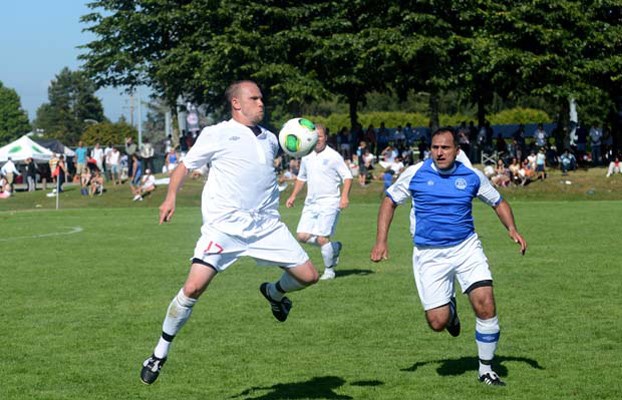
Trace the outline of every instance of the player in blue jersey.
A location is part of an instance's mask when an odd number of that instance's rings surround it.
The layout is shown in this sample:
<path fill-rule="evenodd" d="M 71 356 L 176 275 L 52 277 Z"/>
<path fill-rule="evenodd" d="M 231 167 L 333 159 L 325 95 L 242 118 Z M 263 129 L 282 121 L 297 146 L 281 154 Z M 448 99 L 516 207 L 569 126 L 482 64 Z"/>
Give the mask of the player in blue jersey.
<path fill-rule="evenodd" d="M 408 168 L 386 192 L 387 196 L 383 201 L 379 210 L 376 242 L 371 252 L 371 260 L 376 262 L 389 258 L 388 233 L 396 207 L 411 198 L 415 218 L 411 218 L 414 245 L 413 256 L 413 271 L 418 292 L 430 327 L 435 331 L 439 332 L 445 329 L 454 337 L 460 334 L 460 322 L 457 312 L 454 288 L 454 279 L 458 280 L 463 292 L 468 295 L 476 316 L 476 338 L 479 360 L 479 380 L 485 384 L 503 386 L 503 382 L 492 369 L 492 363 L 500 334 L 492 285 L 492 276 L 480 242 L 474 228 L 472 213 L 472 200 L 477 197 L 492 207 L 507 230 L 509 235 L 520 247 L 520 253 L 525 254 L 527 243 L 517 230 L 511 208 L 483 174 L 466 163 L 456 160 L 460 153 L 456 133 L 450 128 L 441 128 L 432 134 L 431 158 Z"/>

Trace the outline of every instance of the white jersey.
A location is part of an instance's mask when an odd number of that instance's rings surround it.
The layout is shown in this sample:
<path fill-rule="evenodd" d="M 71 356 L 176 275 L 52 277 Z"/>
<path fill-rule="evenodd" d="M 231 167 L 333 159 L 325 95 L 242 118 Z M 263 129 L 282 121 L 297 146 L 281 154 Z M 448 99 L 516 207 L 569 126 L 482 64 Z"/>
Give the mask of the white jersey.
<path fill-rule="evenodd" d="M 278 211 L 279 193 L 273 163 L 279 147 L 276 135 L 261 127 L 261 133 L 257 137 L 250 128 L 232 119 L 215 125 L 204 128 L 197 140 L 182 161 L 188 170 L 196 170 L 210 163 L 210 172 L 202 194 L 202 208 L 203 224 L 227 234 L 248 237 L 274 228 L 280 219 Z"/>
<path fill-rule="evenodd" d="M 297 179 L 307 183 L 307 196 L 305 201 L 305 205 L 310 204 L 320 203 L 324 205 L 338 207 L 340 199 L 340 185 L 344 179 L 352 179 L 352 174 L 341 155 L 337 151 L 327 146 L 319 153 L 313 152 L 302 158 L 299 172 Z"/>

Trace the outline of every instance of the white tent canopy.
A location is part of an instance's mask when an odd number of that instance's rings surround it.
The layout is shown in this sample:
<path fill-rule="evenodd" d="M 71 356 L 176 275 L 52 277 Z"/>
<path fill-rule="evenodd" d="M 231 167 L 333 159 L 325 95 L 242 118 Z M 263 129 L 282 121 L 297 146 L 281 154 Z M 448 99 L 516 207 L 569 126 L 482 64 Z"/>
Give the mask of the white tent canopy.
<path fill-rule="evenodd" d="M 26 159 L 31 158 L 36 161 L 47 161 L 51 159 L 53 155 L 51 151 L 33 141 L 25 135 L 14 141 L 0 148 L 0 162 L 6 162 L 9 157 L 15 162 L 25 161 Z"/>

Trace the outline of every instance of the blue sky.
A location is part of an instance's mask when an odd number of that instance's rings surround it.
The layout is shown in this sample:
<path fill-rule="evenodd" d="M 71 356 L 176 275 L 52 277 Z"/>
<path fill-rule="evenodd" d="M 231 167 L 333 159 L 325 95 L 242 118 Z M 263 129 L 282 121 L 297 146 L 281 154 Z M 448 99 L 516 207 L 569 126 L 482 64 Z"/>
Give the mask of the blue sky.
<path fill-rule="evenodd" d="M 27 111 L 31 121 L 35 118 L 37 108 L 48 100 L 47 92 L 50 81 L 66 66 L 75 71 L 81 65 L 77 57 L 82 51 L 76 47 L 94 40 L 93 35 L 81 31 L 86 26 L 78 22 L 81 16 L 90 12 L 86 0 L 8 0 L 2 2 L 0 13 L 0 79 L 4 86 L 16 90 L 21 99 L 23 109 Z M 122 114 L 129 120 L 129 97 L 120 90 L 112 88 L 105 88 L 97 92 L 97 96 L 102 100 L 105 114 L 111 121 L 117 121 Z M 146 101 L 146 93 L 141 93 Z M 135 120 L 139 116 L 135 110 Z"/>

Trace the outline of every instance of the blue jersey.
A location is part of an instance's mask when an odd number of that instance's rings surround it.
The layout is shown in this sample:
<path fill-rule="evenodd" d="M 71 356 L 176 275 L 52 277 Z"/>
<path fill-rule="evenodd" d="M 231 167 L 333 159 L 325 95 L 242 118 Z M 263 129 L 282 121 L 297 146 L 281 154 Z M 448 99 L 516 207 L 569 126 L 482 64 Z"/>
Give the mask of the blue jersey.
<path fill-rule="evenodd" d="M 458 161 L 450 171 L 439 172 L 436 168 L 431 158 L 408 168 L 387 191 L 387 195 L 397 204 L 401 204 L 411 197 L 414 211 L 414 230 L 413 241 L 416 246 L 423 247 L 445 247 L 457 245 L 469 237 L 474 233 L 474 226 L 472 214 L 472 201 L 476 196 L 491 206 L 496 206 L 501 200 L 501 196 L 481 172 Z"/>

